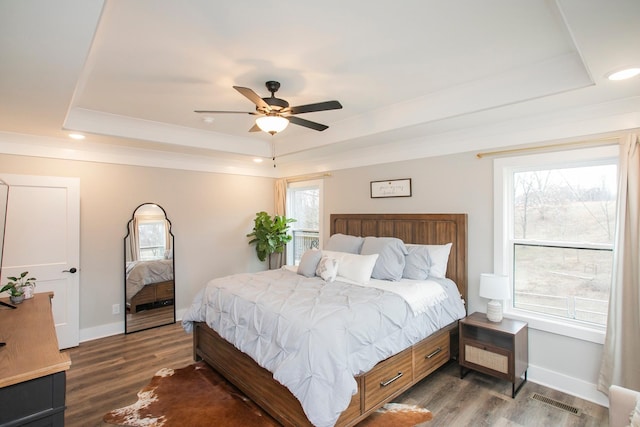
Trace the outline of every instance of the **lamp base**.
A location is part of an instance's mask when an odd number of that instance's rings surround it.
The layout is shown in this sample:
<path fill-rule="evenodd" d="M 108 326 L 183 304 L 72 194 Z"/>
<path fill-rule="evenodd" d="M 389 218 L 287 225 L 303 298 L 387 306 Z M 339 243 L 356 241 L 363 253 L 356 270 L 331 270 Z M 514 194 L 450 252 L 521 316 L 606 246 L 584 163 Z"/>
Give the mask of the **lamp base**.
<path fill-rule="evenodd" d="M 487 305 L 487 320 L 494 322 L 501 322 L 503 318 L 503 313 L 502 306 L 500 302 L 496 300 L 491 300 Z"/>

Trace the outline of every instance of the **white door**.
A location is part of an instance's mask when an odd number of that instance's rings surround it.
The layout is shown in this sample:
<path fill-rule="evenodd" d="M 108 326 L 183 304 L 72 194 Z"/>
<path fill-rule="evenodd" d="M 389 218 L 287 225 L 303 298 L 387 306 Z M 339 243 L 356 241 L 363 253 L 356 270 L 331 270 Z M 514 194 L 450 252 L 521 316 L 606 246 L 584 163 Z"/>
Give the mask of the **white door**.
<path fill-rule="evenodd" d="M 6 283 L 6 276 L 18 276 L 24 271 L 29 271 L 28 276 L 37 278 L 35 293 L 53 291 L 52 309 L 60 349 L 77 346 L 79 342 L 79 251 L 80 183 L 78 178 L 12 175 L 0 173 L 0 178 L 9 185 L 9 191 L 2 266 L 1 283 Z"/>

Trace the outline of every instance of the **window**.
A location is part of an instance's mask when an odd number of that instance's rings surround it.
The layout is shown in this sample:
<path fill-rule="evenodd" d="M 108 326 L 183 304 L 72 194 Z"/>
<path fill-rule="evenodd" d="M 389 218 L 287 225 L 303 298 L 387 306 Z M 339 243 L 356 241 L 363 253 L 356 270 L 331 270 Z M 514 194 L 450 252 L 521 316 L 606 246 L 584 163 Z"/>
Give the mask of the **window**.
<path fill-rule="evenodd" d="M 319 248 L 320 224 L 321 200 L 321 194 L 322 180 L 316 180 L 314 181 L 309 181 L 289 183 L 287 190 L 287 217 L 295 218 L 297 222 L 291 223 L 291 231 L 293 238 L 287 247 L 287 264 L 292 265 L 297 265 L 303 253 L 310 248 Z"/>
<path fill-rule="evenodd" d="M 159 220 L 141 220 L 138 224 L 139 244 L 140 260 L 150 260 L 161 259 L 165 257 L 166 243 L 166 232 L 165 219 Z"/>
<path fill-rule="evenodd" d="M 600 148 L 495 160 L 495 209 L 496 215 L 495 268 L 497 272 L 506 272 L 511 278 L 512 298 L 505 311 L 525 317 L 533 316 L 557 323 L 582 327 L 603 328 L 606 323 L 609 293 L 612 275 L 614 240 L 616 224 L 617 174 L 617 147 Z"/>

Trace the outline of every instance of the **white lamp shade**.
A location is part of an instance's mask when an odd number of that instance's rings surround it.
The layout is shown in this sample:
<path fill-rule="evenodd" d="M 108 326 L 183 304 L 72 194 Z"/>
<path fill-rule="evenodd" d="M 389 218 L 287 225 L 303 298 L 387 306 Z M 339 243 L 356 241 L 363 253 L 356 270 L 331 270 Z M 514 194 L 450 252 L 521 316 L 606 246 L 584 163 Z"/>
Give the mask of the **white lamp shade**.
<path fill-rule="evenodd" d="M 256 123 L 259 128 L 265 132 L 269 133 L 273 135 L 284 130 L 288 126 L 289 122 L 286 118 L 274 115 L 272 116 L 266 115 L 268 116 L 262 116 L 256 119 Z"/>
<path fill-rule="evenodd" d="M 480 280 L 479 296 L 493 300 L 504 300 L 510 298 L 510 294 L 509 277 L 500 275 L 482 273 Z"/>
<path fill-rule="evenodd" d="M 510 296 L 509 277 L 505 276 L 485 273 L 481 274 L 479 294 L 482 298 L 487 298 L 491 300 L 487 305 L 487 320 L 494 322 L 501 322 L 503 318 L 503 312 L 500 300 L 508 299 Z"/>

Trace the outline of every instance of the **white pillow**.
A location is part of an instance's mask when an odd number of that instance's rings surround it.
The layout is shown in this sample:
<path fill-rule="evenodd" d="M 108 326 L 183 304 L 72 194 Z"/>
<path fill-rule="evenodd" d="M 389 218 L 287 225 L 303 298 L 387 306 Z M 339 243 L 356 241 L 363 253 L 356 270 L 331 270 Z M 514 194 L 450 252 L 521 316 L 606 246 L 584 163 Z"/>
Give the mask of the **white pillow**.
<path fill-rule="evenodd" d="M 336 279 L 338 270 L 339 261 L 333 258 L 327 256 L 323 256 L 320 260 L 317 266 L 316 271 L 316 275 L 320 276 L 324 281 L 328 282 L 332 282 Z"/>
<path fill-rule="evenodd" d="M 379 254 L 365 255 L 360 255 L 343 252 L 327 251 L 323 250 L 323 256 L 327 256 L 338 260 L 338 275 L 345 278 L 361 284 L 368 284 L 371 278 L 372 272 Z"/>
<path fill-rule="evenodd" d="M 436 278 L 445 278 L 447 269 L 448 260 L 450 252 L 452 246 L 452 242 L 444 245 L 425 245 L 427 249 L 429 254 L 430 264 L 429 275 Z"/>

